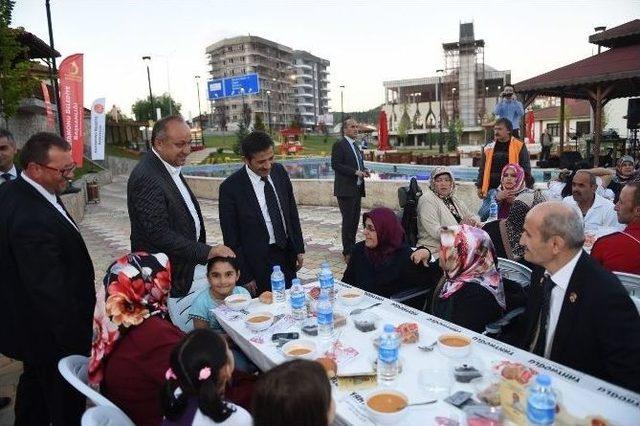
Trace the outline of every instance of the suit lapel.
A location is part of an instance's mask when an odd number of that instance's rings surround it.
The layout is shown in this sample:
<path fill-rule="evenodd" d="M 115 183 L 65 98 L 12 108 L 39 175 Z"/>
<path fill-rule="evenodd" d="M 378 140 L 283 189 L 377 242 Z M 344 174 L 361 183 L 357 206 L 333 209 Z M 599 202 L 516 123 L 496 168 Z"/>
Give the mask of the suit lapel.
<path fill-rule="evenodd" d="M 343 138 L 343 147 L 346 151 L 349 156 L 352 160 L 355 165 L 355 169 L 360 169 L 359 159 L 354 157 L 354 149 L 352 149 L 350 142 L 345 138 Z M 358 155 L 356 151 L 356 156 Z"/>
<path fill-rule="evenodd" d="M 179 177 L 185 186 L 188 192 L 192 202 L 196 210 L 200 223 L 201 235 L 204 235 L 206 240 L 206 235 L 203 217 L 198 201 L 193 193 L 190 188 L 183 175 L 180 173 Z M 202 241 L 205 242 L 207 241 Z"/>
<path fill-rule="evenodd" d="M 580 307 L 581 298 L 579 298 L 585 278 L 583 271 L 588 255 L 583 251 L 575 267 L 565 293 L 560 313 L 556 327 L 550 355 L 551 360 L 561 359 L 560 357 L 566 349 L 565 343 L 576 325 L 576 317 Z"/>

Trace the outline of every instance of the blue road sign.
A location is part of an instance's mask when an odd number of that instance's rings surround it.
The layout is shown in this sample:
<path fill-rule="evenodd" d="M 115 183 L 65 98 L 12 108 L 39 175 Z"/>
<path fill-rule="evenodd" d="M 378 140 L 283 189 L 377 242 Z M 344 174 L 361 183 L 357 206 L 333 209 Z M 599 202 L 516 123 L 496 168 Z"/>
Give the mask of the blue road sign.
<path fill-rule="evenodd" d="M 215 79 L 213 80 L 209 80 L 207 84 L 208 84 L 208 99 L 211 100 L 219 99 L 225 97 L 224 92 L 224 85 L 222 79 Z"/>
<path fill-rule="evenodd" d="M 259 79 L 258 74 L 249 74 L 238 76 L 229 77 L 224 79 L 224 91 L 226 97 L 232 97 L 245 95 L 256 94 L 260 91 Z"/>

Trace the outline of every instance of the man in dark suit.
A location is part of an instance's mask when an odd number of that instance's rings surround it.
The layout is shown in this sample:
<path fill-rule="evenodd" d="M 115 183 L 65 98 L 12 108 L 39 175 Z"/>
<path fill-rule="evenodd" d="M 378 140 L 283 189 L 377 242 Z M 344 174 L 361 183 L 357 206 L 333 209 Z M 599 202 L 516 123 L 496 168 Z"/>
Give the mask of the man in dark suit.
<path fill-rule="evenodd" d="M 21 169 L 14 164 L 14 157 L 17 152 L 17 148 L 15 140 L 11 132 L 0 127 L 0 185 L 6 182 L 17 179 L 21 172 Z"/>
<path fill-rule="evenodd" d="M 152 131 L 152 148 L 140 161 L 133 170 L 129 178 L 127 188 L 127 203 L 131 226 L 131 251 L 161 252 L 168 255 L 171 263 L 172 281 L 171 298 L 177 298 L 185 296 L 191 288 L 196 264 L 202 264 L 214 256 L 234 257 L 233 252 L 224 246 L 211 246 L 207 244 L 204 224 L 199 204 L 181 173 L 181 169 L 190 153 L 191 132 L 183 118 L 179 116 L 170 116 L 157 121 Z"/>
<path fill-rule="evenodd" d="M 361 198 L 365 196 L 365 189 L 364 178 L 369 176 L 369 171 L 365 168 L 361 152 L 355 144 L 355 140 L 358 130 L 358 124 L 354 119 L 350 118 L 343 123 L 344 137 L 335 143 L 332 149 L 331 166 L 335 173 L 334 184 L 334 194 L 337 198 L 342 218 L 341 232 L 342 236 L 343 254 L 347 263 L 352 249 L 355 244 L 355 237 L 360 220 L 361 206 Z"/>
<path fill-rule="evenodd" d="M 525 260 L 546 268 L 544 273 L 533 274 L 523 324 L 524 328 L 520 345 L 525 349 L 559 363 L 636 392 L 640 392 L 640 315 L 626 291 L 617 278 L 594 261 L 582 248 L 584 241 L 583 225 L 578 213 L 570 206 L 557 202 L 546 202 L 536 206 L 527 214 L 520 243 L 525 247 Z"/>
<path fill-rule="evenodd" d="M 21 153 L 23 172 L 19 178 L 0 186 L 0 269 L 0 296 L 3 306 L 0 312 L 0 352 L 12 358 L 23 361 L 23 371 L 18 383 L 15 410 L 15 425 L 51 424 L 58 425 L 80 424 L 80 418 L 86 407 L 85 397 L 73 389 L 58 372 L 57 364 L 60 359 L 72 354 L 89 355 L 92 338 L 92 319 L 95 303 L 94 271 L 91 259 L 77 226 L 66 210 L 58 194 L 64 189 L 75 168 L 68 143 L 57 135 L 49 133 L 37 133 L 27 141 Z"/>
<path fill-rule="evenodd" d="M 219 212 L 220 224 L 225 243 L 236 253 L 240 264 L 240 283 L 253 293 L 270 289 L 270 274 L 274 265 L 280 265 L 288 287 L 303 263 L 304 245 L 297 207 L 290 178 L 282 165 L 274 162 L 273 142 L 270 136 L 263 132 L 252 132 L 241 142 L 245 165 L 226 179 L 219 187 Z"/>

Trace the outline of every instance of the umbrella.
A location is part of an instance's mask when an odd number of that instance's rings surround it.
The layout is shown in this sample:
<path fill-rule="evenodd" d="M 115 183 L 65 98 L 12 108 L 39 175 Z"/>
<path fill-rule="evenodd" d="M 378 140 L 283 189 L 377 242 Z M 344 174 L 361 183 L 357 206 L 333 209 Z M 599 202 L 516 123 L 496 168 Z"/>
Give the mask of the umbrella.
<path fill-rule="evenodd" d="M 378 150 L 388 150 L 391 148 L 389 144 L 388 135 L 387 115 L 384 110 L 381 110 L 379 115 L 378 138 Z"/>

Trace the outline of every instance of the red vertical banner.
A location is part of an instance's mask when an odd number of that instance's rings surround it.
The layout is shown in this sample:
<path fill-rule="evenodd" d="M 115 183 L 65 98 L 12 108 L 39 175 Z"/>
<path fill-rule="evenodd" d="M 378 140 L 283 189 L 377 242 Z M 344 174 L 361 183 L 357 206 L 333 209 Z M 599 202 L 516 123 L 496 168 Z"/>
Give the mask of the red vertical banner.
<path fill-rule="evenodd" d="M 55 124 L 54 117 L 47 84 L 43 81 L 41 81 L 41 88 L 42 90 L 46 113 L 47 125 L 49 129 L 55 129 Z"/>
<path fill-rule="evenodd" d="M 71 146 L 73 159 L 80 168 L 83 162 L 84 146 L 84 134 L 83 121 L 84 117 L 83 96 L 83 54 L 74 54 L 64 59 L 60 65 L 59 69 L 60 89 L 60 106 L 62 114 L 62 119 L 64 131 L 64 137 Z"/>

